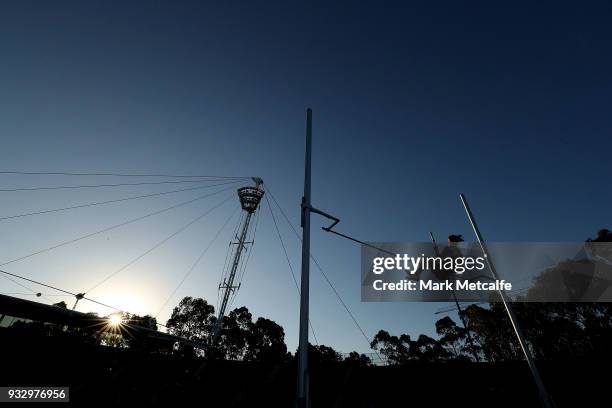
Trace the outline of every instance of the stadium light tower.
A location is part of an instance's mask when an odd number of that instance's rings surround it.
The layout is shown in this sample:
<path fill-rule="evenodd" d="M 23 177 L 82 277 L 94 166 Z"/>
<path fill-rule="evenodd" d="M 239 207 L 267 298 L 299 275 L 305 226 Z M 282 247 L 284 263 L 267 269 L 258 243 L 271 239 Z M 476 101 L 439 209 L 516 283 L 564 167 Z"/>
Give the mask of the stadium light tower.
<path fill-rule="evenodd" d="M 213 334 L 211 340 L 211 345 L 214 345 L 220 332 L 230 296 L 239 288 L 240 284 L 236 285 L 234 283 L 240 264 L 242 254 L 246 247 L 246 242 L 252 217 L 257 209 L 265 192 L 261 188 L 263 182 L 262 178 L 254 177 L 255 186 L 247 187 L 242 187 L 237 190 L 242 209 L 246 214 L 238 237 L 238 241 L 233 244 L 237 245 L 233 258 L 230 271 L 226 278 L 219 284 L 219 289 L 223 291 L 223 296 L 217 319 L 213 328 Z"/>

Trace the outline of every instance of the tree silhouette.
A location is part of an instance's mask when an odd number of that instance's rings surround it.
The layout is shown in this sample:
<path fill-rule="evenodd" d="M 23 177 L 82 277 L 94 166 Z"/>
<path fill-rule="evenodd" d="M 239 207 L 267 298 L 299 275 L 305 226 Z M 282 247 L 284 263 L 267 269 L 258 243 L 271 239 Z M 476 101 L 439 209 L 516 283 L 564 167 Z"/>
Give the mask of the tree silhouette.
<path fill-rule="evenodd" d="M 261 317 L 251 326 L 251 331 L 248 338 L 248 349 L 245 358 L 247 360 L 254 361 L 279 362 L 287 358 L 287 348 L 284 341 L 284 329 L 274 321 Z"/>
<path fill-rule="evenodd" d="M 212 333 L 213 326 L 216 319 L 214 315 L 214 307 L 208 304 L 206 300 L 199 298 L 186 297 L 181 300 L 178 306 L 174 308 L 171 317 L 167 322 L 167 326 L 170 334 L 201 342 L 208 341 Z M 183 352 L 190 351 L 185 349 L 183 345 L 179 345 L 178 349 Z M 199 350 L 198 354 L 202 355 L 204 350 Z"/>
<path fill-rule="evenodd" d="M 145 351 L 158 351 L 166 349 L 164 342 L 152 338 L 145 333 L 137 329 L 142 328 L 153 330 L 158 330 L 157 320 L 153 316 L 147 315 L 143 316 L 135 315 L 127 315 L 125 318 L 125 323 L 121 328 L 121 333 L 128 347 Z"/>
<path fill-rule="evenodd" d="M 253 325 L 252 316 L 246 307 L 241 307 L 231 311 L 224 319 L 217 346 L 222 355 L 227 359 L 240 360 L 244 358 L 247 351 L 248 342 Z"/>
<path fill-rule="evenodd" d="M 359 353 L 355 351 L 352 351 L 345 357 L 344 362 L 345 364 L 353 366 L 366 367 L 372 365 L 372 361 L 367 355 Z"/>
<path fill-rule="evenodd" d="M 473 355 L 475 351 L 477 354 L 479 350 L 471 350 L 469 342 L 467 340 L 467 329 L 460 327 L 448 316 L 438 320 L 435 324 L 436 332 L 440 337 L 439 342 L 442 347 L 456 359 L 465 359 L 467 355 Z"/>
<path fill-rule="evenodd" d="M 339 353 L 331 347 L 323 345 L 318 345 L 314 346 L 309 343 L 309 351 L 308 355 L 310 363 L 314 366 L 328 366 L 337 364 L 342 361 L 342 357 L 340 353 Z"/>
<path fill-rule="evenodd" d="M 392 364 L 403 364 L 414 358 L 411 352 L 411 344 L 412 342 L 409 335 L 405 334 L 399 336 L 393 336 L 384 330 L 380 330 L 371 342 L 371 348 L 375 350 L 379 350 L 381 354 L 385 356 L 388 361 Z"/>

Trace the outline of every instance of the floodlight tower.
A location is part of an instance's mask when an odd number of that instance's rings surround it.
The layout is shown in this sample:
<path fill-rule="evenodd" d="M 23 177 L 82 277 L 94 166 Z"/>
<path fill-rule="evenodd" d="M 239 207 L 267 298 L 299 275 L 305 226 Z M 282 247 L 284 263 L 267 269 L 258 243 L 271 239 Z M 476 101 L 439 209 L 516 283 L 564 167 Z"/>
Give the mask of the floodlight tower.
<path fill-rule="evenodd" d="M 211 340 L 213 346 L 218 337 L 229 300 L 230 295 L 240 288 L 240 284 L 236 285 L 234 283 L 235 277 L 240 265 L 241 256 L 246 247 L 246 241 L 252 216 L 255 212 L 264 194 L 264 190 L 260 188 L 263 184 L 263 179 L 254 176 L 255 186 L 245 187 L 239 188 L 237 191 L 240 201 L 242 209 L 246 214 L 240 230 L 240 234 L 236 243 L 237 247 L 234 253 L 230 271 L 226 278 L 219 284 L 219 290 L 223 290 L 223 296 L 217 319 L 213 328 L 213 334 Z"/>

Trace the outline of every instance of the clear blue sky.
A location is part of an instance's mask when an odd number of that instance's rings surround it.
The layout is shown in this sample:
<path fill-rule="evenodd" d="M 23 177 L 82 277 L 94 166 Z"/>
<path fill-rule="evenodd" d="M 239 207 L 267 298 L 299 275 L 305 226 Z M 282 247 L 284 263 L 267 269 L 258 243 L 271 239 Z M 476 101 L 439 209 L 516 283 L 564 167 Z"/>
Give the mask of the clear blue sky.
<path fill-rule="evenodd" d="M 610 182 L 612 59 L 609 3 L 550 2 L 546 3 L 449 2 L 389 3 L 323 2 L 319 3 L 143 1 L 3 1 L 0 6 L 0 170 L 165 173 L 261 176 L 297 226 L 302 191 L 305 108 L 314 109 L 313 204 L 342 218 L 339 229 L 370 241 L 425 241 L 430 229 L 442 239 L 450 232 L 472 236 L 457 196 L 462 191 L 468 196 L 486 238 L 492 241 L 574 241 L 593 236 L 598 228 L 610 227 Z M 75 291 L 86 289 L 224 197 L 220 195 L 3 268 Z M 91 296 L 144 313 L 155 313 L 233 208 L 224 206 L 93 292 Z M 313 219 L 313 251 L 370 337 L 381 327 L 393 333 L 433 333 L 438 304 L 400 303 L 360 303 L 360 247 L 320 231 L 323 220 Z M 0 263 L 59 242 L 199 195 L 195 191 L 154 198 L 1 222 Z M 265 315 L 284 326 L 291 350 L 297 345 L 298 297 L 267 210 L 264 206 L 249 267 L 235 306 L 245 304 L 256 316 Z M 312 320 L 320 341 L 343 351 L 368 351 L 365 342 L 316 270 L 312 269 Z M 0 193 L 0 215 L 5 215 L 174 189 L 171 185 L 86 190 Z M 214 303 L 229 235 L 226 230 L 171 303 L 175 305 L 183 295 L 201 296 Z M 1 187 L 91 183 L 93 178 L 1 176 Z M 299 272 L 299 244 L 281 224 L 294 267 Z M 1 292 L 23 292 L 21 288 L 2 278 Z M 170 311 L 169 306 L 160 316 L 164 321 Z M 106 177 L 95 182 L 118 182 Z"/>

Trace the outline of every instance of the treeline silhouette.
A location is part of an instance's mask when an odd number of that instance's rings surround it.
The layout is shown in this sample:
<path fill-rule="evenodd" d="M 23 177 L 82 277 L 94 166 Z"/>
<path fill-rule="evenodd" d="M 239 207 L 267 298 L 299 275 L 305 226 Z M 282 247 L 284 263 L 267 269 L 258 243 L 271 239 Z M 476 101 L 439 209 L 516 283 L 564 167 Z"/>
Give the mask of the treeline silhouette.
<path fill-rule="evenodd" d="M 205 400 L 210 406 L 290 406 L 295 396 L 296 356 L 287 349 L 283 327 L 266 317 L 254 318 L 245 306 L 231 311 L 224 319 L 219 337 L 214 347 L 195 348 L 158 340 L 125 326 L 115 330 L 102 330 L 98 327 L 75 328 L 30 321 L 16 321 L 8 328 L 0 328 L 0 342 L 6 369 L 0 370 L 0 384 L 32 385 L 68 384 L 76 401 L 80 402 L 185 404 L 195 398 Z M 498 406 L 538 406 L 537 394 L 512 327 L 502 304 L 493 300 L 488 306 L 470 305 L 462 310 L 459 325 L 450 315 L 435 321 L 436 338 L 425 335 L 393 334 L 381 329 L 373 338 L 370 346 L 384 359 L 385 367 L 365 353 L 354 352 L 343 354 L 326 345 L 311 345 L 309 349 L 312 406 L 357 406 L 380 407 L 422 403 L 487 406 L 494 400 Z M 515 303 L 511 304 L 557 406 L 590 406 L 607 397 L 606 377 L 600 374 L 612 359 L 612 303 Z M 203 299 L 185 296 L 174 309 L 166 324 L 169 333 L 205 344 L 209 343 L 216 317 L 214 307 Z M 159 325 L 154 317 L 129 315 L 123 317 L 129 325 L 156 329 Z M 602 229 L 591 242 L 612 242 L 612 233 Z M 542 274 L 564 274 L 568 266 L 566 262 Z"/>
<path fill-rule="evenodd" d="M 393 335 L 382 329 L 374 337 L 370 346 L 383 359 L 385 364 L 400 365 L 409 362 L 475 361 L 496 362 L 522 360 L 522 353 L 503 304 L 493 300 L 486 308 L 473 304 L 461 309 L 461 324 L 457 324 L 450 316 L 435 321 L 436 338 L 421 334 L 413 338 L 408 334 Z M 37 330 L 46 334 L 78 336 L 91 343 L 122 348 L 132 348 L 187 357 L 273 363 L 292 360 L 292 354 L 287 350 L 284 328 L 269 318 L 259 317 L 255 321 L 249 309 L 243 306 L 233 310 L 224 318 L 220 334 L 213 347 L 199 348 L 177 344 L 172 346 L 125 327 L 113 331 L 96 328 L 75 329 L 34 322 L 14 322 L 13 330 Z M 534 356 L 539 360 L 599 356 L 609 356 L 612 352 L 612 303 L 548 303 L 527 302 L 512 304 Z M 168 333 L 209 345 L 216 319 L 214 306 L 202 298 L 184 297 L 174 309 L 166 325 Z M 310 353 L 312 361 L 330 364 L 345 361 L 366 366 L 374 363 L 368 355 L 354 351 L 344 355 L 326 345 L 310 345 Z M 536 280 L 536 285 L 530 290 L 541 290 L 542 282 L 550 281 L 549 276 L 567 276 L 568 265 L 576 264 L 583 268 L 586 258 L 561 262 L 557 267 L 545 270 Z M 151 316 L 125 315 L 124 319 L 129 325 L 157 329 L 157 320 Z M 612 242 L 612 232 L 602 228 L 595 238 L 586 239 L 586 243 L 599 242 Z M 56 306 L 66 308 L 66 303 L 60 302 Z"/>
<path fill-rule="evenodd" d="M 487 308 L 472 304 L 461 311 L 467 327 L 457 324 L 449 315 L 435 322 L 436 338 L 421 334 L 414 338 L 407 334 L 393 335 L 382 329 L 372 338 L 371 347 L 381 355 L 385 364 L 400 365 L 412 362 L 474 361 L 491 362 L 520 361 L 524 357 L 502 303 L 492 302 Z M 16 321 L 10 328 L 26 335 L 38 334 L 77 337 L 90 344 L 127 348 L 184 357 L 273 363 L 290 361 L 293 357 L 286 347 L 284 328 L 270 319 L 260 317 L 255 320 L 245 306 L 233 310 L 225 317 L 220 335 L 213 348 L 200 349 L 153 339 L 136 331 L 125 328 L 115 331 L 105 331 L 98 328 L 74 329 L 37 322 Z M 532 352 L 538 360 L 554 360 L 559 358 L 612 357 L 612 303 L 513 303 L 512 307 L 520 322 Z M 166 325 L 171 334 L 208 344 L 215 321 L 214 307 L 201 298 L 185 297 L 174 310 Z M 310 345 L 309 354 L 314 364 L 330 364 L 346 362 L 366 366 L 374 364 L 370 356 L 355 351 L 343 354 L 326 345 Z M 126 320 L 132 326 L 156 328 L 157 324 L 152 316 L 127 316 Z"/>

